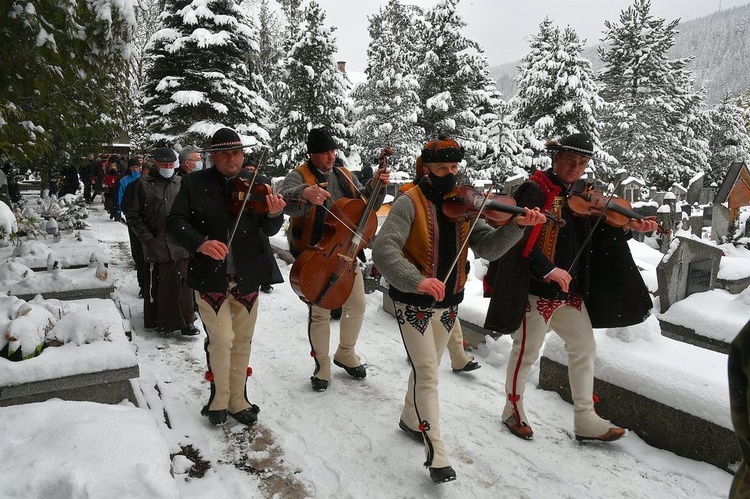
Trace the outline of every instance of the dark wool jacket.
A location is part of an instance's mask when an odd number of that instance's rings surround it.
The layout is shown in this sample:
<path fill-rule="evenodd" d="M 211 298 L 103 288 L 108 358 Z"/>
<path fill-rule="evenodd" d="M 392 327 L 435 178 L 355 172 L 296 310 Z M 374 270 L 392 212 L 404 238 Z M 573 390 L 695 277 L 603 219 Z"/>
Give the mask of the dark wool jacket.
<path fill-rule="evenodd" d="M 652 307 L 651 297 L 633 260 L 627 242 L 632 237 L 630 233 L 606 224 L 602 220 L 595 230 L 572 274 L 571 293 L 581 293 L 594 328 L 622 327 L 642 322 Z M 522 257 L 527 241 L 533 229 L 528 227 L 522 240 L 498 260 L 491 262 L 486 277 L 487 283 L 493 288 L 484 327 L 502 333 L 513 333 L 519 328 L 528 305 L 528 294 L 554 299 L 566 299 L 568 295 L 561 292 L 557 283 L 543 281 L 543 277 L 555 267 L 568 270 L 596 218 L 575 216 L 565 203 L 563 210 L 564 225 L 559 231 L 554 262 L 550 262 L 535 246 L 527 258 Z M 542 207 L 545 203 L 545 195 L 537 182 L 529 180 L 523 183 L 514 196 L 519 207 Z M 563 194 L 567 189 L 550 171 L 544 172 L 552 183 L 561 187 Z"/>
<path fill-rule="evenodd" d="M 227 260 L 221 262 L 196 251 L 204 241 L 211 239 L 227 243 L 237 216 L 230 213 L 227 202 L 234 185 L 234 179 L 226 179 L 215 167 L 182 176 L 182 186 L 167 219 L 167 235 L 190 252 L 188 284 L 194 289 L 200 292 L 223 293 L 227 291 Z M 235 270 L 235 278 L 241 294 L 248 294 L 257 290 L 261 283 L 271 282 L 272 269 L 267 254 L 270 250 L 262 235 L 270 236 L 276 234 L 282 226 L 284 217 L 280 214 L 276 216 L 246 212 L 241 216 L 231 249 Z M 239 174 L 248 179 L 252 177 L 247 171 L 241 170 Z"/>
<path fill-rule="evenodd" d="M 731 413 L 732 421 L 739 444 L 743 459 L 746 463 L 750 463 L 750 392 L 748 392 L 748 381 L 750 377 L 750 321 L 742 329 L 731 343 L 728 358 L 728 375 Z"/>
<path fill-rule="evenodd" d="M 140 177 L 140 181 L 135 184 L 132 202 L 126 214 L 128 224 L 143 244 L 145 262 L 164 262 L 175 261 L 188 258 L 188 254 L 183 247 L 173 241 L 167 239 L 165 231 L 165 222 L 174 201 L 180 189 L 180 178 L 174 176 L 168 179 L 160 175 L 155 167 L 149 175 Z"/>

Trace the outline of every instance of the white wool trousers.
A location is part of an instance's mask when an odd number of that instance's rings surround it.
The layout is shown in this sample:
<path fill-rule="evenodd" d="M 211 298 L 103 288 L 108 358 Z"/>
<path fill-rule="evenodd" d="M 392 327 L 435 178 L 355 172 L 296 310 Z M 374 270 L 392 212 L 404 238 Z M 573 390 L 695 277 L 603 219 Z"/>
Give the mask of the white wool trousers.
<path fill-rule="evenodd" d="M 361 359 L 355 352 L 355 347 L 359 336 L 363 321 L 366 303 L 364 285 L 361 269 L 357 268 L 351 293 L 342 307 L 342 314 L 340 320 L 340 332 L 339 345 L 333 359 L 348 367 L 357 367 L 361 365 Z M 314 376 L 325 381 L 331 381 L 330 336 L 330 310 L 319 307 L 315 305 L 309 305 L 308 335 L 311 348 L 311 354 L 315 360 L 315 367 Z"/>
<path fill-rule="evenodd" d="M 551 329 L 563 339 L 568 356 L 568 373 L 574 408 L 574 430 L 577 435 L 589 437 L 597 437 L 607 432 L 610 426 L 610 422 L 601 418 L 595 413 L 593 397 L 594 367 L 596 352 L 596 345 L 590 320 L 584 302 L 578 297 L 572 297 L 567 301 L 546 299 L 529 294 L 529 307 L 520 327 L 513 335 L 513 344 L 507 368 L 505 386 L 506 402 L 502 416 L 503 422 L 515 414 L 518 422 L 530 424 L 524 409 L 524 394 L 529 371 L 538 358 L 546 335 Z"/>
<path fill-rule="evenodd" d="M 409 376 L 407 390 L 401 418 L 411 429 L 422 431 L 425 443 L 426 466 L 439 468 L 449 466 L 450 464 L 440 430 L 438 384 L 439 364 L 454 328 L 457 323 L 457 307 L 438 309 L 427 309 L 394 301 L 395 312 L 406 351 L 412 368 Z"/>
<path fill-rule="evenodd" d="M 246 394 L 246 385 L 251 348 L 258 311 L 258 300 L 256 299 L 250 310 L 236 299 L 231 292 L 227 292 L 224 300 L 217 311 L 196 292 L 195 297 L 201 319 L 207 333 L 205 344 L 209 371 L 213 374 L 211 398 L 209 402 L 209 410 L 227 410 L 234 414 L 251 407 Z"/>

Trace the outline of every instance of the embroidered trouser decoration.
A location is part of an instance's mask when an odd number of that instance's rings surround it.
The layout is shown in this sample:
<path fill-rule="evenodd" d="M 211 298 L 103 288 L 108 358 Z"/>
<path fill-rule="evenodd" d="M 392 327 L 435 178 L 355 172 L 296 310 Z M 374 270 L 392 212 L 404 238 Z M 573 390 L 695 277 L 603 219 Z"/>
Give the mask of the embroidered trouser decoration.
<path fill-rule="evenodd" d="M 395 312 L 405 349 L 412 368 L 409 378 L 401 418 L 410 428 L 419 429 L 423 436 L 425 448 L 425 466 L 444 467 L 450 464 L 441 434 L 439 415 L 438 379 L 440 360 L 444 352 L 452 331 L 446 329 L 452 322 L 455 326 L 455 313 L 447 309 L 429 309 L 394 301 Z"/>
<path fill-rule="evenodd" d="M 458 306 L 451 306 L 441 314 L 440 319 L 441 322 L 447 331 L 452 331 L 458 316 Z"/>
<path fill-rule="evenodd" d="M 537 302 L 537 311 L 544 319 L 546 324 L 557 309 L 564 304 L 571 307 L 575 308 L 579 311 L 581 311 L 582 299 L 581 295 L 575 295 L 569 297 L 565 300 L 542 298 L 540 297 Z"/>
<path fill-rule="evenodd" d="M 236 286 L 230 290 L 233 297 L 240 303 L 250 312 L 258 297 L 258 290 L 248 294 L 241 294 L 238 287 Z"/>
<path fill-rule="evenodd" d="M 419 307 L 410 305 L 406 305 L 406 310 L 396 309 L 396 317 L 399 324 L 403 325 L 407 323 L 412 327 L 420 332 L 420 334 L 424 335 L 425 331 L 434 312 L 432 309 Z"/>
<path fill-rule="evenodd" d="M 204 301 L 213 309 L 214 313 L 218 314 L 219 311 L 226 298 L 226 293 L 200 293 L 200 298 Z"/>

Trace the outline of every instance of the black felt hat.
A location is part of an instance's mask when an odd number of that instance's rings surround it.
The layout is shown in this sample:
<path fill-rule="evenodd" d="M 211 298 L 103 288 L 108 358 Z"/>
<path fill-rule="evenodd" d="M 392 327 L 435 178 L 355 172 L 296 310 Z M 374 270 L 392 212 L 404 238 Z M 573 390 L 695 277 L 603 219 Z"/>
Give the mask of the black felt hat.
<path fill-rule="evenodd" d="M 153 150 L 152 155 L 155 162 L 171 163 L 177 160 L 177 155 L 171 148 L 165 147 L 161 147 Z"/>
<path fill-rule="evenodd" d="M 309 131 L 307 141 L 307 152 L 310 154 L 321 153 L 337 149 L 338 145 L 328 130 L 324 128 L 314 128 Z"/>
<path fill-rule="evenodd" d="M 460 162 L 464 157 L 464 148 L 458 144 L 455 140 L 442 136 L 437 139 L 429 142 L 425 145 L 421 153 L 421 159 L 423 163 L 427 163 Z"/>
<path fill-rule="evenodd" d="M 593 144 L 589 136 L 583 133 L 576 133 L 565 137 L 559 141 L 552 140 L 547 142 L 545 145 L 546 149 L 554 152 L 563 151 L 569 151 L 589 158 L 593 157 L 594 153 Z"/>
<path fill-rule="evenodd" d="M 209 146 L 202 152 L 213 152 L 240 149 L 252 146 L 252 144 L 243 144 L 238 134 L 234 130 L 224 127 L 226 128 L 221 128 L 215 132 L 210 141 Z"/>

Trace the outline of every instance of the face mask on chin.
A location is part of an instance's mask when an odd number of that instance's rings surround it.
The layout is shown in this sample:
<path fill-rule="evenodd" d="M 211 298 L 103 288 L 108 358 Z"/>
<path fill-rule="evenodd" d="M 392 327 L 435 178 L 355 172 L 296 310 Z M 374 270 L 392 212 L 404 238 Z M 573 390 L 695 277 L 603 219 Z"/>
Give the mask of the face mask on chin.
<path fill-rule="evenodd" d="M 165 178 L 171 178 L 174 174 L 174 168 L 159 168 L 159 174 Z"/>
<path fill-rule="evenodd" d="M 429 172 L 428 175 L 433 188 L 437 194 L 444 195 L 451 191 L 456 187 L 457 181 L 456 176 L 452 173 L 449 174 L 443 177 L 439 177 L 435 175 L 431 172 Z"/>

